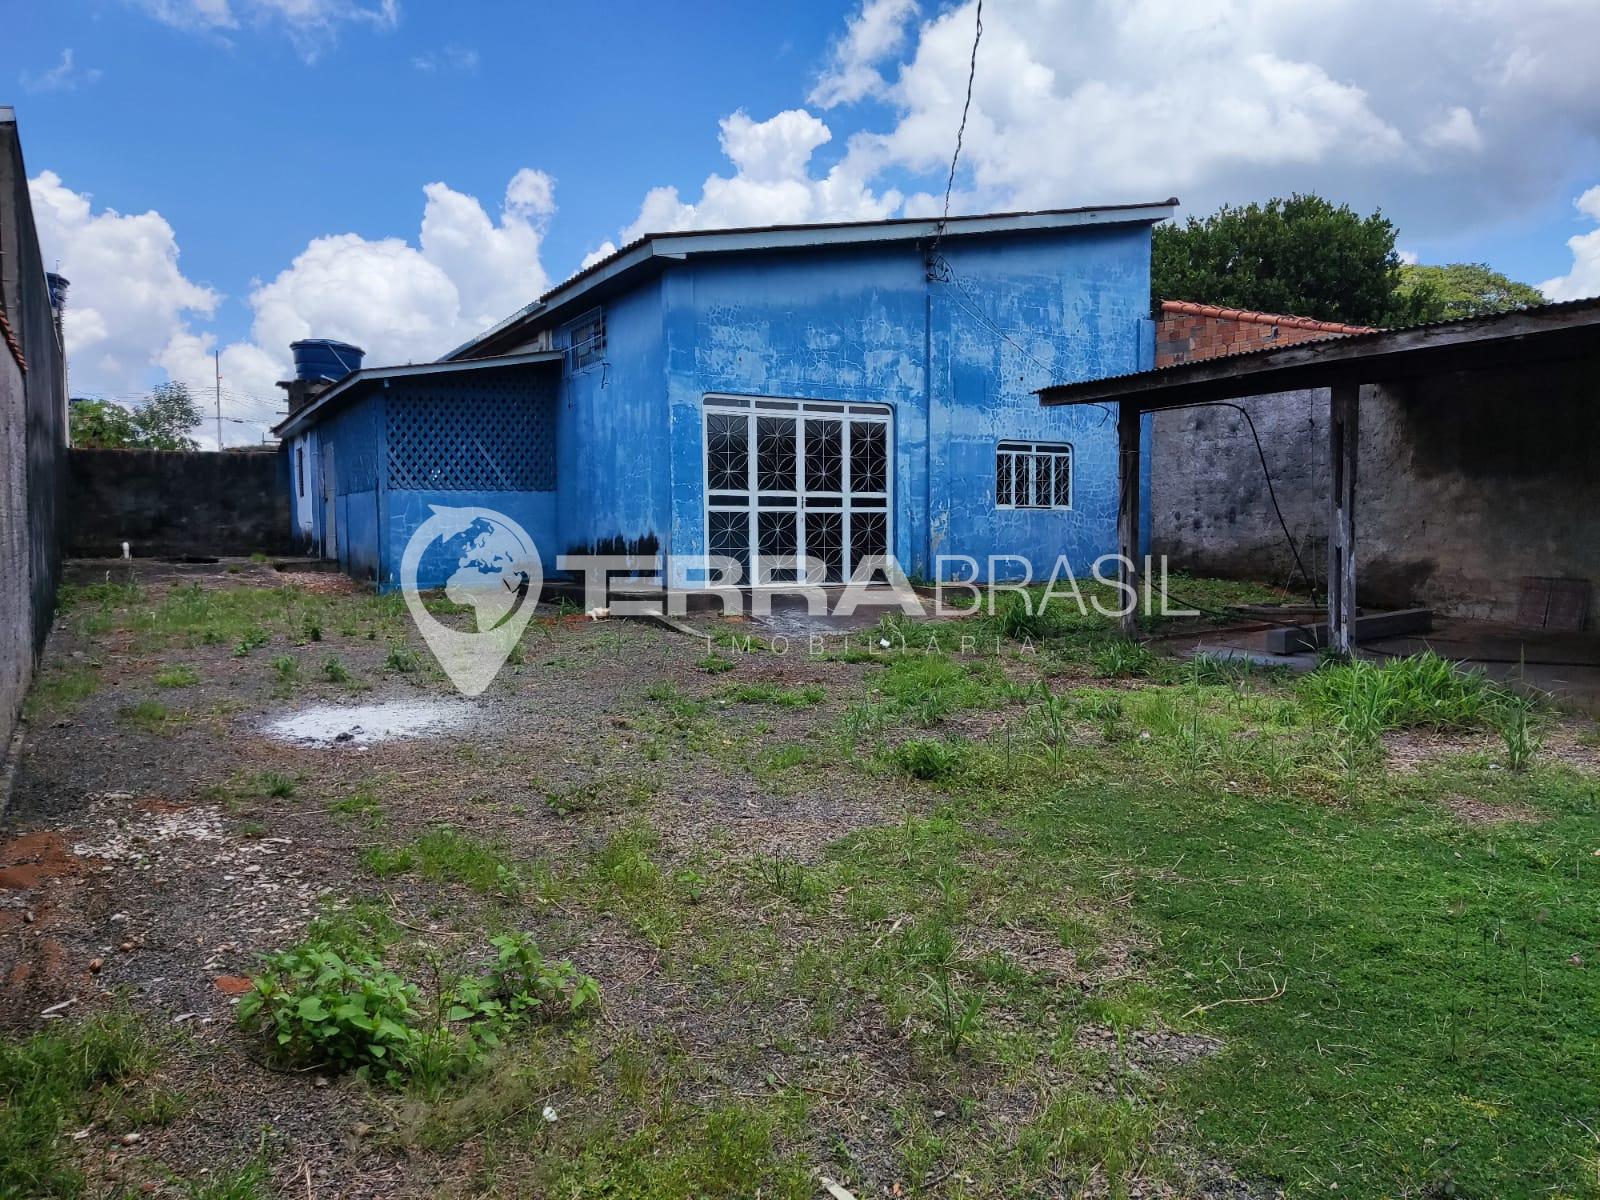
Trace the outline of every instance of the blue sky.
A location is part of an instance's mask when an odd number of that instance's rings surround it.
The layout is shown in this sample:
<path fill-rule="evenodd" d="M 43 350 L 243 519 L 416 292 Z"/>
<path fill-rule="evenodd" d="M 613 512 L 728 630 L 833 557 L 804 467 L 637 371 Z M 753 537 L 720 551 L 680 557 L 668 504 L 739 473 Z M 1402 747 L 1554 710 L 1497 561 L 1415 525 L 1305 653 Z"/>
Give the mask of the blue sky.
<path fill-rule="evenodd" d="M 597 250 L 645 228 L 881 216 L 926 210 L 941 187 L 965 83 L 973 7 L 932 1 L 553 5 L 364 0 L 12 0 L 0 100 L 16 104 L 43 237 L 74 282 L 74 390 L 129 394 L 166 375 L 195 377 L 217 348 L 242 414 L 270 390 L 290 335 L 351 337 L 386 359 L 432 357 L 487 314 L 521 304 Z M 1299 188 L 1387 211 L 1400 223 L 1400 246 L 1427 261 L 1486 260 L 1516 277 L 1573 291 L 1600 290 L 1600 244 L 1566 245 L 1600 225 L 1600 191 L 1582 212 L 1574 201 L 1600 183 L 1600 107 L 1587 58 L 1600 39 L 1600 5 L 1549 0 L 1472 7 L 1340 0 L 1313 27 L 1279 0 L 1239 0 L 1207 10 L 1165 0 L 987 0 L 972 124 L 955 207 L 970 210 L 1180 197 L 1196 212 Z"/>

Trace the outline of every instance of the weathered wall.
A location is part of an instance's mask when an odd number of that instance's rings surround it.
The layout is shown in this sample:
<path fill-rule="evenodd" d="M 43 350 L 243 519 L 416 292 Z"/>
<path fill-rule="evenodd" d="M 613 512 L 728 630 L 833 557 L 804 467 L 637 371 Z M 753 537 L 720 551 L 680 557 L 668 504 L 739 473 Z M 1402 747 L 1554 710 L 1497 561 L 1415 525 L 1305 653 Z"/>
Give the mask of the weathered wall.
<path fill-rule="evenodd" d="M 128 541 L 135 557 L 296 552 L 289 507 L 289 493 L 281 454 L 269 452 L 189 452 L 71 449 L 67 459 L 67 553 L 78 558 L 120 555 L 122 541 Z"/>
<path fill-rule="evenodd" d="M 1426 604 L 1449 614 L 1508 621 L 1515 616 L 1520 577 L 1534 575 L 1591 580 L 1589 628 L 1600 628 L 1600 521 L 1600 473 L 1594 470 L 1594 447 L 1600 444 L 1600 358 L 1535 368 L 1454 374 L 1420 381 L 1407 393 L 1366 392 L 1362 401 L 1357 513 L 1358 598 L 1378 606 Z M 1263 474 L 1243 417 L 1229 409 L 1207 408 L 1157 415 L 1153 488 L 1154 552 L 1169 554 L 1174 565 L 1206 573 L 1283 581 L 1291 572 L 1289 555 L 1266 494 Z M 1319 584 L 1325 572 L 1327 394 L 1291 393 L 1243 401 L 1257 423 L 1283 511 Z"/>
<path fill-rule="evenodd" d="M 52 620 L 61 552 L 58 515 L 65 436 L 65 363 L 35 230 L 15 118 L 10 108 L 0 108 L 0 313 L 4 317 L 0 343 L 0 755 L 4 750 Z"/>
<path fill-rule="evenodd" d="M 943 249 L 951 278 L 929 282 L 921 249 L 910 246 L 768 255 L 671 267 L 664 282 L 667 381 L 672 425 L 671 547 L 676 554 L 704 553 L 702 401 L 710 393 L 879 404 L 893 410 L 894 553 L 910 574 L 932 576 L 938 555 L 972 555 L 986 575 L 988 555 L 1024 555 L 1040 576 L 1065 552 L 1081 574 L 1097 555 L 1115 550 L 1116 469 L 1115 428 L 1099 411 L 1041 408 L 1032 390 L 1051 382 L 1123 373 L 1151 365 L 1152 340 L 1148 334 L 1149 229 L 1130 226 L 1003 238 L 951 240 Z M 1065 441 L 1074 445 L 1075 478 L 1072 510 L 999 510 L 995 502 L 995 444 L 1006 439 Z M 997 575 L 1020 575 L 1020 563 L 1001 563 Z"/>

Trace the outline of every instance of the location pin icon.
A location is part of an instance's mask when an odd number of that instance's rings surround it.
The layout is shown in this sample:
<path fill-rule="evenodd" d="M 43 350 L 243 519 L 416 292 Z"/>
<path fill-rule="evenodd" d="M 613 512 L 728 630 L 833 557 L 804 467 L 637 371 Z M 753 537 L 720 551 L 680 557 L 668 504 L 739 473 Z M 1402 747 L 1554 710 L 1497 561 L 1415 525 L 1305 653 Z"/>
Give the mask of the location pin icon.
<path fill-rule="evenodd" d="M 463 695 L 480 695 L 498 674 L 529 623 L 542 587 L 542 564 L 533 540 L 515 520 L 497 511 L 483 508 L 430 505 L 432 515 L 412 533 L 402 557 L 400 586 L 409 612 L 442 669 Z M 429 611 L 422 597 L 420 583 L 432 583 L 442 575 L 446 597 L 473 612 L 474 630 L 448 627 Z M 439 548 L 430 560 L 429 551 L 437 544 Z"/>

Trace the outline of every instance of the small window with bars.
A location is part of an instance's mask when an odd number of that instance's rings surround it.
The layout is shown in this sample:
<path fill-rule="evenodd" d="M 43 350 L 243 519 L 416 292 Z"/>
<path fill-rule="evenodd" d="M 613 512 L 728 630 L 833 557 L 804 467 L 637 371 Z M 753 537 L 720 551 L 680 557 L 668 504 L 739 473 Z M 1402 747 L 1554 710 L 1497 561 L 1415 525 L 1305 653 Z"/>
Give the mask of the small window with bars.
<path fill-rule="evenodd" d="M 606 346 L 606 331 L 603 311 L 597 308 L 567 326 L 569 369 L 574 372 L 599 364 L 605 358 Z"/>
<path fill-rule="evenodd" d="M 1069 444 L 1002 441 L 997 445 L 995 498 L 997 508 L 1020 509 L 1070 509 L 1072 505 L 1072 448 Z"/>

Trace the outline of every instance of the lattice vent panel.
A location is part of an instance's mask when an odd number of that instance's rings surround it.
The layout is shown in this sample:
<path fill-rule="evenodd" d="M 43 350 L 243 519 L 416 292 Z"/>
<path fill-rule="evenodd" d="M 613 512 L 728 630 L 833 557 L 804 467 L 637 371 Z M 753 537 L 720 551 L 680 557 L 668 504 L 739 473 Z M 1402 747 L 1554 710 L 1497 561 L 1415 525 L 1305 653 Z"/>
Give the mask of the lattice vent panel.
<path fill-rule="evenodd" d="M 388 401 L 388 485 L 394 489 L 431 491 L 554 491 L 556 484 L 553 392 L 547 387 L 519 380 L 415 385 L 391 395 Z"/>

